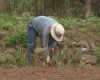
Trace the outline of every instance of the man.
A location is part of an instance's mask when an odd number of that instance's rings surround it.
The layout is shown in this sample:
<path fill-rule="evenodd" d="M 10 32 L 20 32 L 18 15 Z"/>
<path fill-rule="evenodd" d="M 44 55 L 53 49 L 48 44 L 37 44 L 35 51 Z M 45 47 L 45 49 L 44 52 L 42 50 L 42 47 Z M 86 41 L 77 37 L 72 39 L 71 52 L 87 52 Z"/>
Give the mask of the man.
<path fill-rule="evenodd" d="M 28 46 L 27 44 L 28 52 L 28 58 L 29 66 L 32 66 L 32 58 L 33 50 L 35 49 L 36 45 L 35 37 L 39 36 L 40 35 L 42 37 L 43 41 L 44 53 L 46 57 L 47 61 L 47 63 L 49 63 L 50 65 L 52 57 L 54 54 L 54 50 L 56 45 L 56 41 L 62 41 L 64 33 L 64 29 L 63 26 L 53 19 L 49 17 L 43 16 L 39 16 L 37 17 L 36 17 L 29 22 L 28 25 Z M 50 48 L 48 51 L 48 47 Z"/>

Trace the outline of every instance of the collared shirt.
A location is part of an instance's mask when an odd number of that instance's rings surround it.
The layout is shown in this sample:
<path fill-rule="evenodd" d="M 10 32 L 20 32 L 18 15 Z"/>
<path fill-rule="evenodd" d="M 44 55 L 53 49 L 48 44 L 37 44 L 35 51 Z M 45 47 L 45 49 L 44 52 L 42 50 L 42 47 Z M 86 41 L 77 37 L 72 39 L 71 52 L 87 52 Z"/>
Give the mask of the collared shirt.
<path fill-rule="evenodd" d="M 35 29 L 39 34 L 40 35 L 43 37 L 43 44 L 44 48 L 48 46 L 49 44 L 51 48 L 54 47 L 55 43 L 56 45 L 56 39 L 55 41 L 51 35 L 50 31 L 51 27 L 54 23 L 59 23 L 53 19 L 49 17 L 43 16 L 39 16 L 37 17 L 36 17 L 31 21 L 33 26 Z"/>

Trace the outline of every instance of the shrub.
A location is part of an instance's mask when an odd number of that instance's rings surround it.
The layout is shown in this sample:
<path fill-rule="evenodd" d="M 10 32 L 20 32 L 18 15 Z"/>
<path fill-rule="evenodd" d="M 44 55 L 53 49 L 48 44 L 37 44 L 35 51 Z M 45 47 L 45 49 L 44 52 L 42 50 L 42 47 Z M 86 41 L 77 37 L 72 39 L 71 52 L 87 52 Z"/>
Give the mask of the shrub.
<path fill-rule="evenodd" d="M 25 31 L 20 31 L 14 36 L 10 36 L 5 38 L 6 44 L 7 46 L 11 46 L 12 47 L 18 45 L 16 44 L 21 44 L 21 46 L 26 47 L 27 45 L 27 32 Z"/>
<path fill-rule="evenodd" d="M 96 46 L 95 45 L 92 49 L 92 53 L 98 57 L 100 60 L 100 47 Z"/>
<path fill-rule="evenodd" d="M 6 30 L 11 30 L 13 28 L 13 24 L 10 22 L 5 22 L 2 26 L 3 29 Z"/>

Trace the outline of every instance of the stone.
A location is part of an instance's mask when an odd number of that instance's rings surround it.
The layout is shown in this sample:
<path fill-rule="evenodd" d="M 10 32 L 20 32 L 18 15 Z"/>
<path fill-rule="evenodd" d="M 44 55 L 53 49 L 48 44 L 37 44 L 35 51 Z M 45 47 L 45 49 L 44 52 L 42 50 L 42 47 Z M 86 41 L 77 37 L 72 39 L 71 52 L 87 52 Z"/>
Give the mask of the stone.
<path fill-rule="evenodd" d="M 82 56 L 82 61 L 88 64 L 96 64 L 98 60 L 98 58 L 97 57 L 93 55 L 88 55 L 86 54 Z"/>
<path fill-rule="evenodd" d="M 77 50 L 76 50 L 74 55 L 75 57 L 76 62 L 80 62 L 82 58 L 82 55 L 87 54 L 91 54 L 90 50 L 87 48 L 77 48 Z"/>
<path fill-rule="evenodd" d="M 77 48 L 77 51 L 80 53 L 85 54 L 83 53 L 91 54 L 91 52 L 89 48 Z"/>
<path fill-rule="evenodd" d="M 1 41 L 4 37 L 8 36 L 8 33 L 4 31 L 1 31 L 0 34 L 0 39 Z"/>
<path fill-rule="evenodd" d="M 89 47 L 86 41 L 85 40 L 81 40 L 81 41 L 76 43 L 76 47 L 85 48 L 89 48 Z"/>
<path fill-rule="evenodd" d="M 57 45 L 61 48 L 62 48 L 71 42 L 67 39 L 69 38 L 64 37 L 62 41 L 57 43 Z"/>
<path fill-rule="evenodd" d="M 81 48 L 81 50 L 84 54 L 84 52 L 88 52 L 91 51 L 87 48 Z"/>

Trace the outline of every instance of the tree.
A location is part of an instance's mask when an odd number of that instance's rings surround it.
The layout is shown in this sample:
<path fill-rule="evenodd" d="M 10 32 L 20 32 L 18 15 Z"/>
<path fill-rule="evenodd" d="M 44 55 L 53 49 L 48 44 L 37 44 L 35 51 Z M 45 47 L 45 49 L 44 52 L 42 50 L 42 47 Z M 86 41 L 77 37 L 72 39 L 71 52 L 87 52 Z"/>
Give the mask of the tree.
<path fill-rule="evenodd" d="M 92 0 L 85 0 L 85 4 L 83 8 L 83 19 L 85 19 L 89 18 L 89 17 L 91 13 L 92 6 L 91 3 L 92 5 Z"/>

